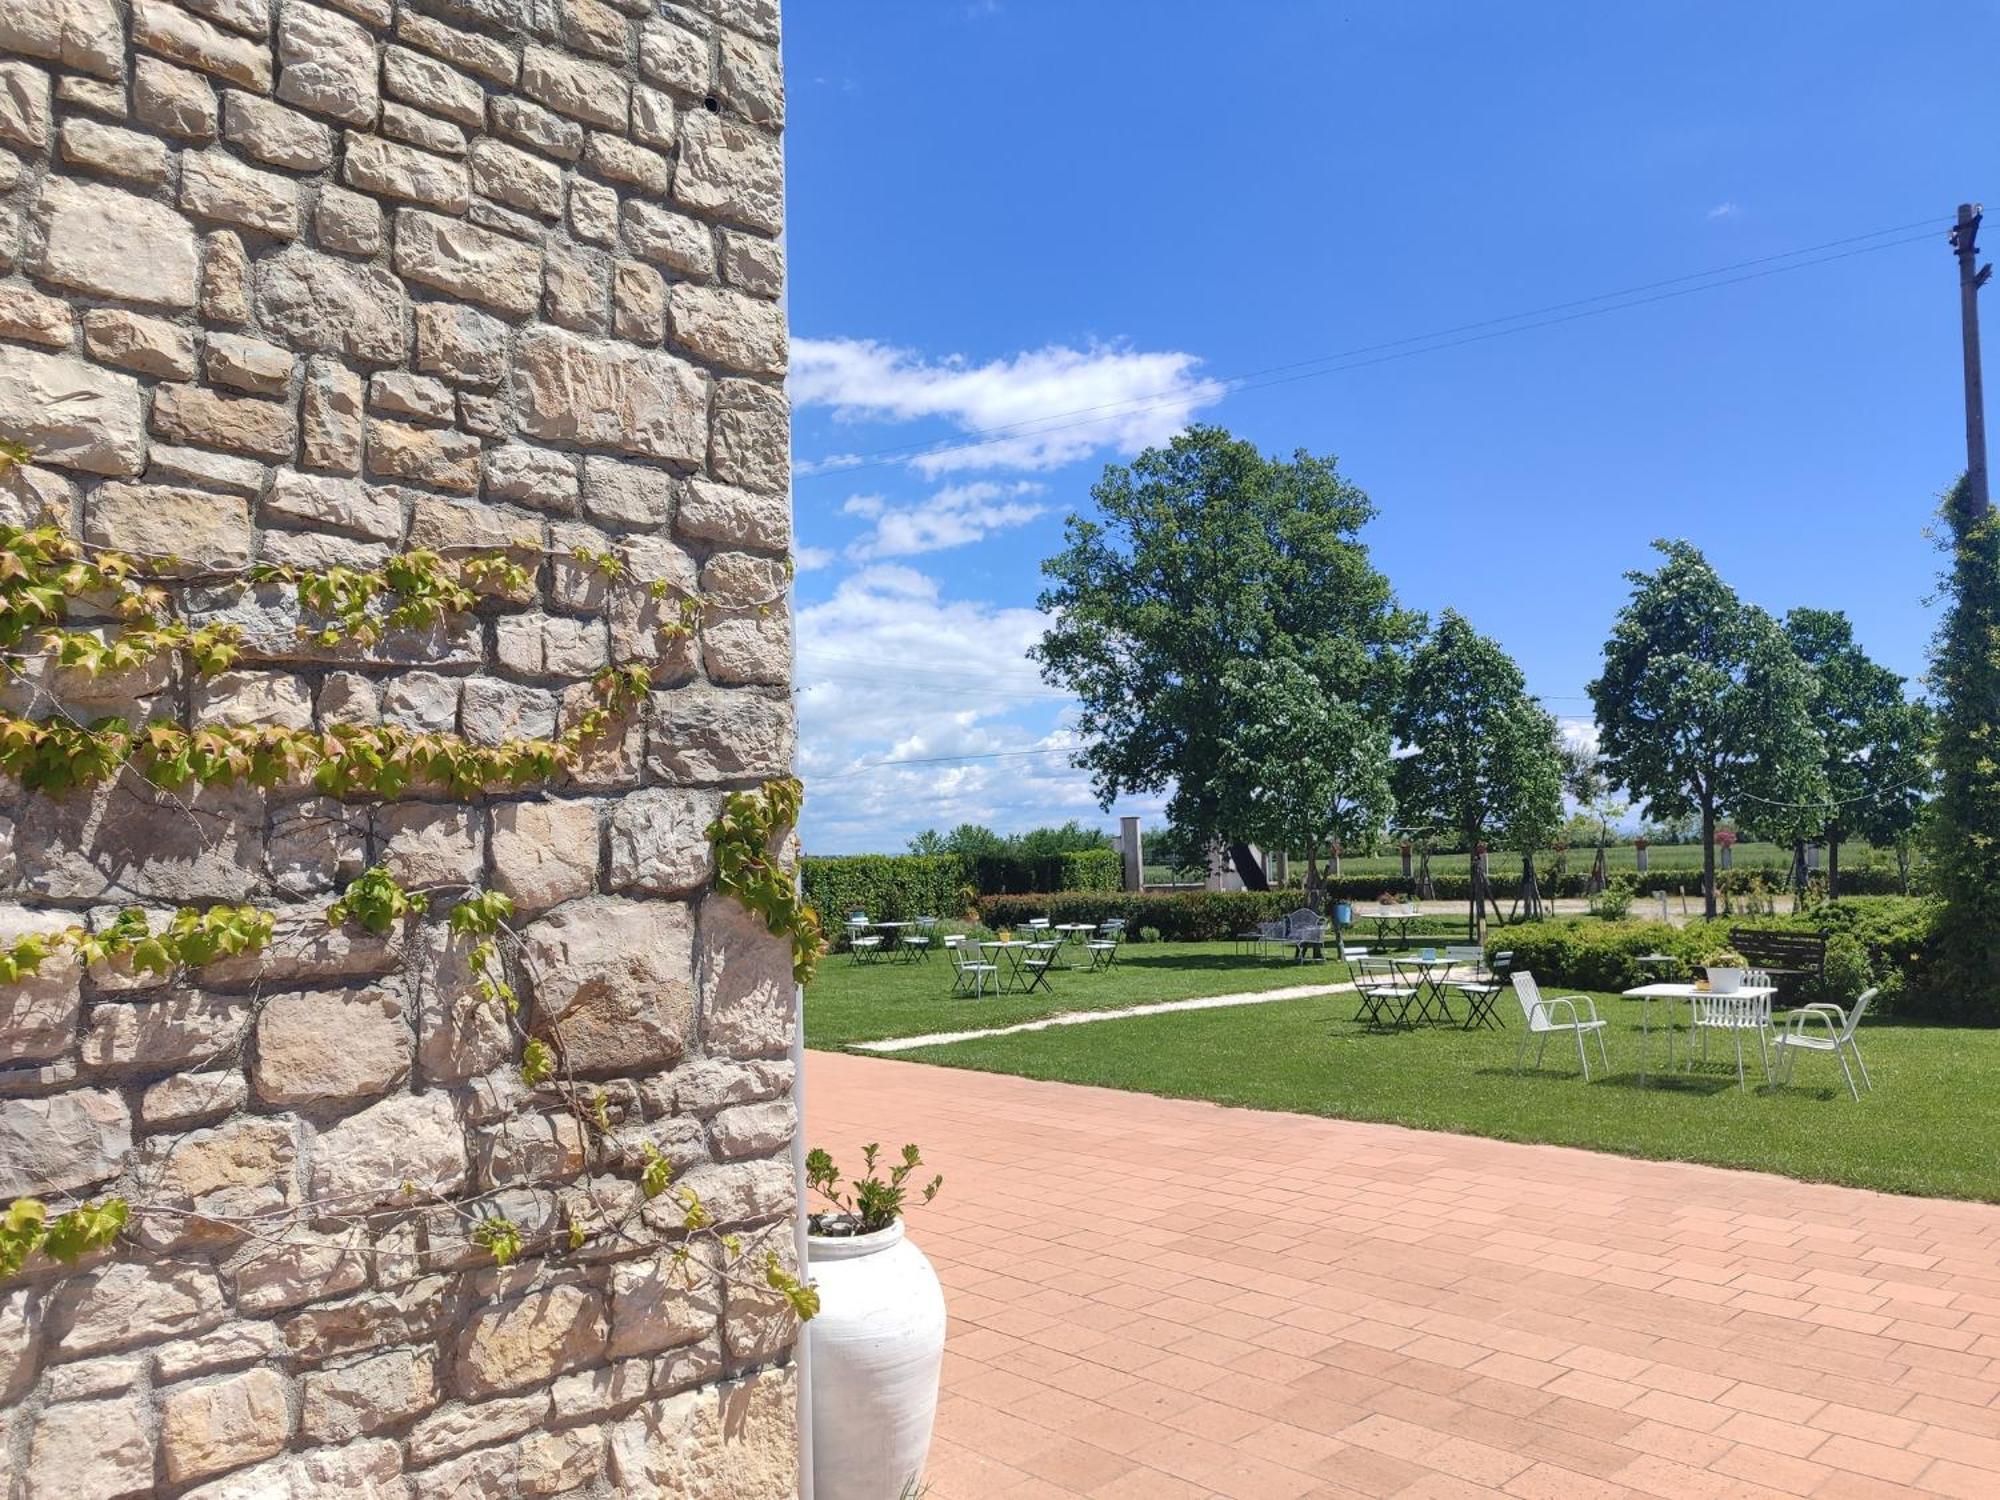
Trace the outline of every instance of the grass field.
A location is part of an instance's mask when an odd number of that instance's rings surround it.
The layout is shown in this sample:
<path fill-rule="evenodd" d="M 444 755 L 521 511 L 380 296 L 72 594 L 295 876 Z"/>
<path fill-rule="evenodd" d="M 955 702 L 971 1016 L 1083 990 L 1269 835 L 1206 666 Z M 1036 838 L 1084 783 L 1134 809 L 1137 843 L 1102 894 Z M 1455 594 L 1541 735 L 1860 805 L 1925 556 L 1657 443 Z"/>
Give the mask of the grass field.
<path fill-rule="evenodd" d="M 1767 1089 L 1756 1057 L 1749 1057 L 1750 1091 L 1738 1094 L 1732 1062 L 1660 1082 L 1661 1036 L 1653 1033 L 1654 1087 L 1638 1087 L 1639 1006 L 1615 997 L 1596 997 L 1609 1021 L 1610 1076 L 1583 1083 L 1561 1038 L 1552 1039 L 1544 1071 L 1513 1072 L 1520 1017 L 1510 998 L 1502 997 L 1508 1030 L 1466 1033 L 1451 1027 L 1380 1033 L 1355 1023 L 1351 993 L 1251 1007 L 1138 1018 L 949 1045 L 903 1054 L 917 1061 L 1263 1108 L 1770 1171 L 1804 1179 L 1891 1191 L 2000 1201 L 2000 1115 L 1988 1106 L 2000 1067 L 2000 1031 L 1864 1024 L 1861 1043 L 1876 1089 L 1851 1102 L 1830 1058 L 1803 1058 L 1791 1088 Z"/>
<path fill-rule="evenodd" d="M 1237 954 L 1232 943 L 1122 945 L 1116 966 L 1106 972 L 1058 971 L 1049 988 L 1030 995 L 990 993 L 977 1000 L 952 994 L 953 969 L 941 951 L 922 964 L 889 959 L 859 965 L 843 953 L 826 959 L 805 998 L 807 1045 L 835 1048 L 855 1042 L 944 1031 L 1003 1026 L 1065 1011 L 1112 1008 L 1210 995 L 1254 992 L 1299 984 L 1344 982 L 1347 973 L 1339 964 L 1301 966 L 1281 957 L 1259 959 Z"/>

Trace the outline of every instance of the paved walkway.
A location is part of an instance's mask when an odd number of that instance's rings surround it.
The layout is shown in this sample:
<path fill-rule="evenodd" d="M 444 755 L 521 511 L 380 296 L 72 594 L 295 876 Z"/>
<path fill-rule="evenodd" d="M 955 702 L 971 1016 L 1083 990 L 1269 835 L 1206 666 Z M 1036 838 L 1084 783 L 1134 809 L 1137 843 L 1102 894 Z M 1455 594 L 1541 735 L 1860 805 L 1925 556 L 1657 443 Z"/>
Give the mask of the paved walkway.
<path fill-rule="evenodd" d="M 1349 991 L 1355 986 L 1350 982 L 1293 986 L 1279 989 L 1203 997 L 1109 1009 L 1073 1011 L 1006 1026 L 979 1030 L 964 1030 L 856 1043 L 856 1049 L 876 1053 L 891 1053 L 965 1041 L 1165 1013 L 1258 1005 Z"/>
<path fill-rule="evenodd" d="M 1839 1500 L 1891 1495 L 2000 1496 L 2000 1208 L 1811 1186 L 1765 1176 L 1166 1100 L 876 1059 L 813 1053 L 807 1075 L 808 1136 L 846 1165 L 859 1141 L 918 1142 L 946 1188 L 911 1224 L 945 1280 L 953 1316 L 929 1500 L 1176 1500 L 1323 1497 L 1811 1496 Z"/>

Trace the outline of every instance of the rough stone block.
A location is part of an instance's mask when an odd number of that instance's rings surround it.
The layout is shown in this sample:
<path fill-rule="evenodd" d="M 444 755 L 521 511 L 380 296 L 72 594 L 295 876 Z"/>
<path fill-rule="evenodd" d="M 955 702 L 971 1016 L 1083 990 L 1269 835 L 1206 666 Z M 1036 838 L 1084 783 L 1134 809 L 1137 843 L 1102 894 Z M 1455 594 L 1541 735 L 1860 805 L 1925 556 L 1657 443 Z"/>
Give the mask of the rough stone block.
<path fill-rule="evenodd" d="M 457 1339 L 453 1381 L 459 1393 L 473 1399 L 532 1388 L 602 1356 L 607 1340 L 607 1322 L 601 1294 L 577 1285 L 556 1285 L 508 1302 L 489 1303 L 474 1310 Z"/>
<path fill-rule="evenodd" d="M 60 134 L 59 150 L 64 163 L 95 173 L 120 177 L 146 187 L 155 187 L 167 181 L 170 160 L 166 146 L 154 137 L 86 118 L 73 117 L 64 122 Z"/>
<path fill-rule="evenodd" d="M 494 886 L 515 901 L 517 915 L 525 919 L 594 891 L 599 858 L 599 822 L 597 805 L 589 801 L 535 800 L 501 805 L 494 809 L 493 846 Z"/>
<path fill-rule="evenodd" d="M 318 172 L 332 165 L 334 157 L 334 131 L 322 122 L 263 97 L 231 90 L 225 95 L 222 133 L 225 139 L 263 162 L 301 172 Z"/>
<path fill-rule="evenodd" d="M 64 1281 L 54 1292 L 48 1317 L 48 1337 L 70 1357 L 116 1348 L 147 1344 L 200 1332 L 221 1323 L 226 1313 L 220 1280 L 206 1264 L 121 1261 Z"/>
<path fill-rule="evenodd" d="M 190 308 L 195 303 L 197 262 L 195 231 L 168 206 L 104 185 L 53 176 L 43 184 L 37 212 L 42 247 L 35 265 L 36 274 L 48 281 L 83 292 L 172 308 Z M 131 245 L 146 244 L 148 253 L 142 256 L 129 253 Z"/>
<path fill-rule="evenodd" d="M 702 904 L 698 972 L 702 1001 L 702 1038 L 710 1056 L 745 1058 L 776 1055 L 789 1049 L 794 1024 L 794 987 L 790 946 L 786 939 L 770 932 L 761 918 L 743 908 L 733 897 L 712 893 Z"/>
<path fill-rule="evenodd" d="M 176 1065 L 204 1065 L 220 1060 L 239 1044 L 249 1029 L 253 1007 L 247 999 L 217 995 L 202 991 L 178 991 L 161 1000 L 103 1002 L 92 1008 L 82 1050 L 84 1062 L 94 1068 L 130 1068 L 144 1066 L 158 1071 Z"/>
<path fill-rule="evenodd" d="M 148 1248 L 166 1250 L 193 1244 L 230 1243 L 245 1233 L 224 1220 L 280 1212 L 296 1202 L 297 1135 L 290 1120 L 243 1118 L 178 1137 L 157 1137 L 148 1141 L 140 1159 L 140 1173 L 154 1202 L 202 1217 L 146 1219 L 137 1226 L 137 1236 Z"/>
<path fill-rule="evenodd" d="M 673 200 L 696 210 L 773 236 L 783 231 L 783 158 L 777 137 L 713 112 L 691 110 L 681 122 L 678 165 L 673 186 Z"/>
<path fill-rule="evenodd" d="M 635 1070 L 675 1061 L 685 1052 L 693 1014 L 692 927 L 687 907 L 673 903 L 594 898 L 566 904 L 524 930 L 527 960 L 535 977 L 536 1028 L 543 1033 L 558 1029 L 570 1067 L 582 1073 Z"/>
<path fill-rule="evenodd" d="M 283 239 L 293 239 L 300 233 L 301 217 L 298 187 L 294 179 L 245 165 L 224 150 L 182 154 L 179 205 L 194 215 Z"/>
<path fill-rule="evenodd" d="M 258 308 L 266 329 L 300 348 L 328 354 L 344 354 L 375 363 L 401 363 L 408 345 L 404 319 L 408 301 L 400 283 L 384 270 L 293 247 L 260 262 L 257 278 Z"/>
<path fill-rule="evenodd" d="M 706 446 L 707 389 L 703 376 L 691 365 L 663 353 L 592 339 L 554 329 L 537 328 L 521 336 L 516 354 L 514 390 L 522 428 L 528 435 L 687 463 L 699 463 Z"/>
<path fill-rule="evenodd" d="M 714 875 L 714 855 L 707 831 L 720 812 L 721 794 L 691 789 L 653 788 L 628 794 L 613 805 L 610 827 L 610 890 L 661 895 L 684 895 L 704 886 Z"/>
<path fill-rule="evenodd" d="M 470 184 L 465 164 L 378 137 L 351 131 L 347 134 L 343 182 L 368 193 L 419 203 L 448 212 L 461 212 L 469 205 Z"/>
<path fill-rule="evenodd" d="M 203 386 L 177 385 L 160 387 L 155 393 L 152 412 L 152 431 L 175 442 L 207 446 L 273 459 L 290 459 L 297 440 L 297 421 L 290 405 L 256 398 L 226 397 Z"/>
<path fill-rule="evenodd" d="M 314 216 L 315 230 L 319 244 L 324 249 L 371 259 L 379 252 L 384 242 L 384 220 L 380 205 L 370 198 L 327 184 L 321 186 Z"/>
<path fill-rule="evenodd" d="M 439 1396 L 435 1355 L 431 1350 L 393 1350 L 343 1366 L 309 1373 L 301 1380 L 302 1432 L 317 1443 L 338 1443 L 396 1427 L 436 1405 Z"/>
<path fill-rule="evenodd" d="M 652 777 L 679 785 L 769 778 L 788 774 L 796 739 L 788 698 L 762 689 L 721 689 L 693 686 L 652 695 L 647 769 Z"/>
<path fill-rule="evenodd" d="M 363 449 L 362 385 L 360 377 L 331 359 L 315 359 L 310 363 L 302 394 L 302 460 L 306 467 L 351 475 L 359 472 Z"/>
<path fill-rule="evenodd" d="M 405 278 L 518 317 L 533 312 L 540 298 L 541 268 L 538 250 L 515 239 L 420 210 L 400 210 L 397 219 L 394 267 Z"/>
<path fill-rule="evenodd" d="M 745 119 L 755 124 L 776 127 L 784 122 L 784 93 L 782 70 L 777 49 L 727 29 L 720 34 L 718 50 L 718 93 Z"/>
<path fill-rule="evenodd" d="M 415 362 L 417 369 L 465 384 L 484 387 L 496 384 L 506 375 L 508 326 L 488 315 L 452 302 L 422 302 L 415 306 Z"/>
<path fill-rule="evenodd" d="M 642 26 L 638 59 L 642 75 L 650 81 L 673 89 L 682 94 L 697 97 L 705 96 L 711 87 L 710 47 L 707 37 L 665 19 L 650 19 Z"/>
<path fill-rule="evenodd" d="M 623 72 L 549 48 L 531 45 L 524 52 L 519 83 L 522 93 L 551 109 L 589 125 L 620 131 L 627 126 L 630 84 Z"/>
<path fill-rule="evenodd" d="M 380 807 L 374 815 L 381 860 L 404 885 L 424 886 L 453 883 L 477 884 L 485 867 L 480 815 L 467 807 L 406 803 Z"/>
<path fill-rule="evenodd" d="M 152 1131 L 182 1128 L 221 1117 L 241 1109 L 248 1101 L 248 1083 L 240 1071 L 178 1073 L 146 1087 L 140 1099 L 139 1118 L 145 1129 Z"/>
<path fill-rule="evenodd" d="M 252 534 L 247 503 L 242 497 L 217 495 L 196 490 L 110 481 L 97 487 L 87 505 L 85 538 L 95 546 L 178 560 L 178 569 L 160 562 L 159 571 L 206 571 L 246 566 L 251 558 Z"/>
<path fill-rule="evenodd" d="M 75 1039 L 80 1008 L 82 966 L 76 956 L 67 949 L 57 949 L 32 975 L 0 988 L 0 1063 L 56 1057 L 66 1051 Z M 74 924 L 74 915 L 61 912 L 33 912 L 17 906 L 0 905 L 0 950 L 31 934 L 55 934 Z"/>
<path fill-rule="evenodd" d="M 694 478 L 684 488 L 676 517 L 676 530 L 682 535 L 700 541 L 779 552 L 789 549 L 791 541 L 791 507 L 787 494 L 764 494 Z"/>
<path fill-rule="evenodd" d="M 734 371 L 773 377 L 784 374 L 787 362 L 787 343 L 783 309 L 773 303 L 722 288 L 679 283 L 669 289 L 668 315 L 674 342 L 701 358 Z"/>
<path fill-rule="evenodd" d="M 288 0 L 282 13 L 277 37 L 279 72 L 277 94 L 280 99 L 359 127 L 373 123 L 380 101 L 375 42 L 368 31 L 354 21 L 327 9 Z"/>
<path fill-rule="evenodd" d="M 204 238 L 199 305 L 202 316 L 209 321 L 239 326 L 247 322 L 250 315 L 250 262 L 240 237 L 232 230 L 219 230 Z"/>
<path fill-rule="evenodd" d="M 0 345 L 0 436 L 27 445 L 39 462 L 108 475 L 137 475 L 143 466 L 144 436 L 140 425 L 140 389 L 133 379 L 94 367 L 72 356 Z"/>
<path fill-rule="evenodd" d="M 205 342 L 205 366 L 210 383 L 228 386 L 254 394 L 275 397 L 287 394 L 295 360 L 288 351 L 261 340 L 223 333 L 210 333 Z"/>
<path fill-rule="evenodd" d="M 414 1183 L 421 1193 L 452 1193 L 464 1186 L 468 1169 L 464 1137 L 448 1094 L 429 1093 L 396 1097 L 373 1106 L 320 1133 L 313 1153 L 312 1192 L 318 1198 L 337 1198 L 359 1209 L 404 1200 L 403 1183 Z"/>
<path fill-rule="evenodd" d="M 698 1249 L 684 1263 L 665 1253 L 617 1264 L 611 1271 L 611 1328 L 609 1352 L 613 1358 L 657 1352 L 699 1340 L 717 1330 L 722 1311 L 723 1285 L 710 1254 Z"/>
<path fill-rule="evenodd" d="M 91 1496 L 101 1500 L 115 1500 L 153 1494 L 154 1456 L 146 1419 L 146 1397 L 136 1393 L 113 1400 L 66 1402 L 45 1407 L 34 1419 L 28 1455 L 36 1496 Z"/>
<path fill-rule="evenodd" d="M 457 431 L 423 427 L 377 418 L 367 424 L 366 452 L 368 472 L 377 477 L 402 480 L 467 494 L 475 494 L 479 490 L 481 444 L 475 436 Z"/>
<path fill-rule="evenodd" d="M 695 1496 L 726 1495 L 733 1500 L 790 1500 L 797 1486 L 796 1395 L 793 1372 L 787 1368 L 763 1372 L 713 1391 L 690 1392 L 644 1406 L 611 1429 L 610 1471 L 614 1484 L 627 1491 Z"/>
<path fill-rule="evenodd" d="M 160 1401 L 162 1449 L 166 1474 L 171 1483 L 187 1483 L 267 1458 L 282 1450 L 290 1436 L 291 1422 L 285 1380 L 273 1370 L 256 1369 L 220 1381 L 166 1391 Z"/>
<path fill-rule="evenodd" d="M 277 1311 L 353 1291 L 368 1283 L 372 1260 L 364 1233 L 358 1229 L 320 1237 L 295 1229 L 276 1242 L 254 1240 L 231 1262 L 229 1277 L 239 1313 L 256 1314 Z"/>
<path fill-rule="evenodd" d="M 171 61 L 183 63 L 260 93 L 268 92 L 271 84 L 271 63 L 268 45 L 219 29 L 167 0 L 133 0 L 131 10 L 133 43 Z"/>
<path fill-rule="evenodd" d="M 140 124 L 185 141 L 205 143 L 216 138 L 219 120 L 218 101 L 213 87 L 201 75 L 143 55 L 136 59 L 132 90 L 133 112 Z"/>
<path fill-rule="evenodd" d="M 328 1102 L 347 1103 L 384 1094 L 408 1077 L 414 1055 L 414 1035 L 398 991 L 379 987 L 359 990 L 292 992 L 271 997 L 262 1009 L 257 1026 L 257 1056 L 252 1078 L 260 1099 L 281 1106 L 310 1106 Z M 329 1037 L 340 1038 L 337 1046 L 326 1045 Z"/>
<path fill-rule="evenodd" d="M 130 1116 L 122 1099 L 114 1092 L 95 1090 L 76 1090 L 43 1098 L 0 1100 L 0 1197 L 36 1196 L 77 1191 L 116 1177 L 123 1169 L 131 1144 Z"/>

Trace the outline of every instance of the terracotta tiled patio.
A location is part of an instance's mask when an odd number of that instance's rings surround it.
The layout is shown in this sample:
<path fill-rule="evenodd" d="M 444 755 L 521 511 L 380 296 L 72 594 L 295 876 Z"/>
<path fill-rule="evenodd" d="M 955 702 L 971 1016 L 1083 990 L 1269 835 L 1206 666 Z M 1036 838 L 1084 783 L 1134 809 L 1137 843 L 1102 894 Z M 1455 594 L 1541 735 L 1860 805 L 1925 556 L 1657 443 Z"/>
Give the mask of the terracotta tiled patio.
<path fill-rule="evenodd" d="M 919 1142 L 948 1183 L 912 1226 L 946 1282 L 953 1318 L 932 1468 L 930 1500 L 1181 1500 L 1185 1497 L 1489 1496 L 2000 1496 L 2000 1209 L 1815 1186 L 1757 1175 L 1250 1111 L 816 1052 L 806 1074 L 809 1136 L 846 1163 L 858 1141 Z"/>

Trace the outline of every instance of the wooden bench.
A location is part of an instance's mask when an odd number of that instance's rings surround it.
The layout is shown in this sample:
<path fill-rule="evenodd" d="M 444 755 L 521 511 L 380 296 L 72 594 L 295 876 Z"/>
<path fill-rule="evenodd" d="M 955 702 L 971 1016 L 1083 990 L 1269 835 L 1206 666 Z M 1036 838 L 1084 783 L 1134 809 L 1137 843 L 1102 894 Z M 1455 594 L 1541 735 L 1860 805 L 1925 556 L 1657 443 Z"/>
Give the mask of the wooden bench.
<path fill-rule="evenodd" d="M 1747 966 L 1764 970 L 1778 983 L 1781 994 L 1797 988 L 1799 980 L 1807 978 L 1823 982 L 1828 936 L 1824 934 L 1758 929 L 1732 929 L 1729 935 L 1732 947 L 1745 958 Z"/>

